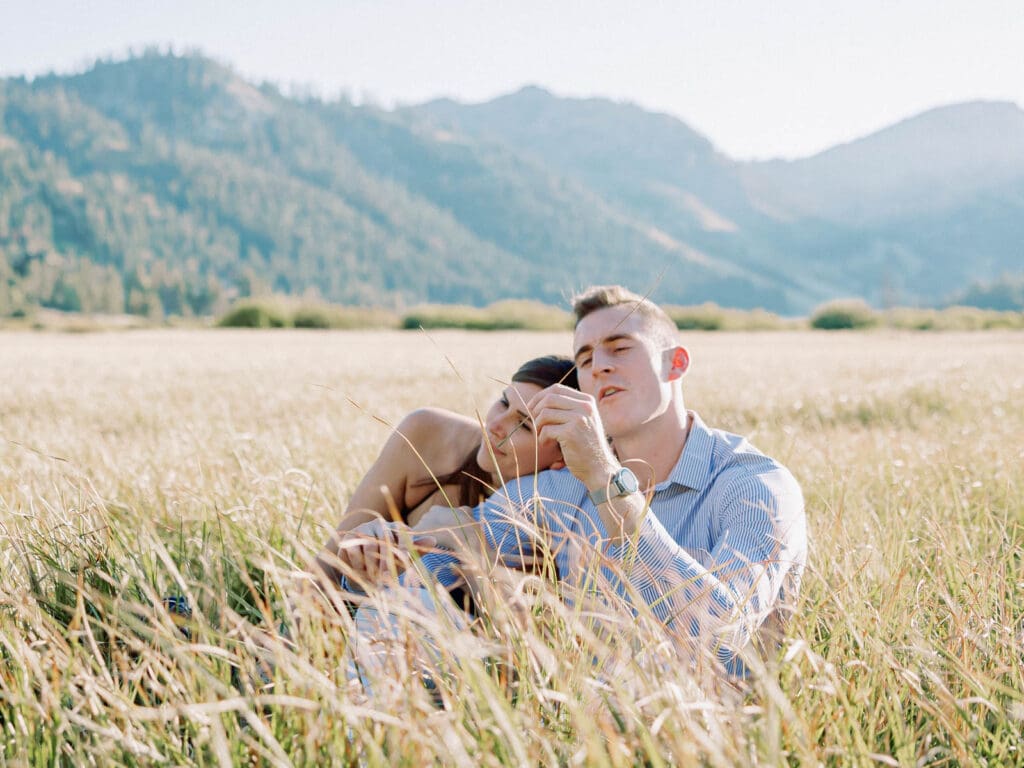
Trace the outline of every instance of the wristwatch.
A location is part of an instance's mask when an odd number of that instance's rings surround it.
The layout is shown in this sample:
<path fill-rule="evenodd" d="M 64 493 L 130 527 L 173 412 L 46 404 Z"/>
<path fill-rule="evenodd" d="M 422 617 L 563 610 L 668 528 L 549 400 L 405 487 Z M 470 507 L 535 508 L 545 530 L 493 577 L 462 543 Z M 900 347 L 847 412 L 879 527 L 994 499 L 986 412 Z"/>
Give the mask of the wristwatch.
<path fill-rule="evenodd" d="M 593 504 L 597 506 L 610 500 L 636 492 L 640 489 L 638 479 L 630 469 L 623 467 L 613 474 L 607 485 L 588 491 L 589 497 Z"/>

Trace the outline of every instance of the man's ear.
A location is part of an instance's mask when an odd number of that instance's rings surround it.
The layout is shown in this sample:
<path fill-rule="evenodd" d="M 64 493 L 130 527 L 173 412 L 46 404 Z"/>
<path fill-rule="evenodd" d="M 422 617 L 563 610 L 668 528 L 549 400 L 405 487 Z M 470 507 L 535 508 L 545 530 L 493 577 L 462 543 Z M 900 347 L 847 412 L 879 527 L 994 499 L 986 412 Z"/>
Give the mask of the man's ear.
<path fill-rule="evenodd" d="M 669 358 L 669 362 L 668 381 L 674 381 L 683 377 L 688 370 L 690 363 L 690 357 L 687 349 L 681 346 L 677 346 L 667 350 Z"/>

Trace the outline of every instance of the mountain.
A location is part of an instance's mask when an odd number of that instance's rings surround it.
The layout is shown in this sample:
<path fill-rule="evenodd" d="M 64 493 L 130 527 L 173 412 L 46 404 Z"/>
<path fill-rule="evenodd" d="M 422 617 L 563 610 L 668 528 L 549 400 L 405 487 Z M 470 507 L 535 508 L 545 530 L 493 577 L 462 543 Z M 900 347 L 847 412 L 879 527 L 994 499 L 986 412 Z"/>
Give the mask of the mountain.
<path fill-rule="evenodd" d="M 406 111 L 433 127 L 471 139 L 495 141 L 531 156 L 555 172 L 582 183 L 631 216 L 649 223 L 653 234 L 697 259 L 729 266 L 727 272 L 702 299 L 738 306 L 762 306 L 781 311 L 802 311 L 836 290 L 829 282 L 785 262 L 787 236 L 774 221 L 752 205 L 741 172 L 743 167 L 716 151 L 711 142 L 675 118 L 645 111 L 634 105 L 599 99 L 563 99 L 534 86 L 480 105 L 462 105 L 450 100 L 437 100 Z M 662 293 L 672 294 L 671 284 Z"/>
<path fill-rule="evenodd" d="M 187 293 L 202 284 L 228 295 L 267 288 L 288 292 L 315 290 L 332 300 L 357 303 L 432 300 L 488 301 L 502 295 L 466 273 L 505 260 L 512 275 L 526 280 L 526 263 L 474 237 L 449 214 L 368 173 L 311 110 L 282 97 L 275 89 L 251 87 L 225 68 L 204 59 L 151 56 L 131 61 L 98 65 L 82 76 L 5 83 L 2 98 L 7 150 L 1 158 L 22 168 L 26 183 L 18 190 L 4 190 L 4 199 L 11 199 L 7 237 L 0 246 L 31 284 L 33 268 L 45 283 L 46 263 L 83 258 L 124 276 L 129 311 L 139 311 L 129 296 L 135 288 L 143 305 L 160 299 L 169 312 L 168 296 L 153 297 L 154 288 L 171 282 Z"/>
<path fill-rule="evenodd" d="M 5 80 L 0 89 L 0 161 L 10 168 L 0 183 L 5 206 L 0 239 L 0 278 L 6 276 L 6 306 L 29 300 L 64 308 L 116 308 L 119 279 L 128 311 L 204 312 L 222 298 L 267 289 L 296 293 L 313 291 L 332 301 L 399 306 L 421 301 L 482 303 L 509 296 L 526 296 L 559 303 L 570 290 L 597 280 L 648 285 L 664 272 L 666 290 L 679 301 L 699 301 L 729 283 L 752 289 L 756 281 L 731 264 L 696 253 L 574 180 L 552 172 L 543 163 L 492 142 L 454 140 L 400 115 L 350 104 L 288 99 L 272 87 L 248 84 L 227 68 L 204 58 L 150 54 L 124 62 L 100 62 L 80 76 Z M 108 289 L 100 300 L 86 283 L 101 273 Z"/>
<path fill-rule="evenodd" d="M 663 232 L 705 253 L 788 288 L 790 305 L 804 297 L 862 296 L 875 303 L 936 304 L 962 292 L 970 282 L 991 280 L 1004 273 L 1024 273 L 1024 111 L 1010 103 L 976 102 L 935 109 L 872 135 L 803 160 L 739 164 L 722 155 L 705 139 L 674 118 L 602 99 L 560 99 L 535 87 L 484 104 L 464 106 L 449 100 L 434 101 L 410 110 L 423 118 L 479 138 L 493 138 L 538 157 L 558 172 L 580 179 L 637 216 L 653 222 Z M 756 292 L 738 300 L 739 305 L 771 304 Z"/>
<path fill-rule="evenodd" d="M 484 136 L 538 156 L 548 165 L 578 177 L 600 193 L 646 213 L 653 201 L 675 200 L 675 214 L 683 219 L 683 226 L 714 231 L 735 229 L 735 225 L 726 217 L 747 204 L 735 163 L 715 151 L 710 141 L 671 116 L 648 113 L 632 105 L 616 103 L 604 99 L 564 100 L 536 87 L 527 87 L 516 93 L 482 104 L 464 106 L 450 100 L 438 100 L 408 111 L 475 136 Z"/>
<path fill-rule="evenodd" d="M 817 217 L 848 225 L 860 226 L 951 210 L 972 203 L 978 196 L 1024 179 L 1024 110 L 1009 102 L 974 102 L 933 109 L 867 137 L 802 160 L 758 163 L 745 166 L 743 175 L 752 196 L 764 206 L 777 206 L 790 216 Z"/>
<path fill-rule="evenodd" d="M 969 283 L 991 280 L 1002 274 L 1024 274 L 1024 110 L 1009 102 L 973 102 L 934 109 L 864 138 L 803 160 L 749 164 L 742 171 L 754 204 L 789 222 L 794 230 L 807 227 L 811 221 L 832 225 L 807 246 L 843 263 L 853 293 L 873 299 L 927 304 L 962 295 Z"/>
<path fill-rule="evenodd" d="M 0 79 L 0 315 L 32 304 L 96 311 L 183 314 L 216 312 L 233 296 L 272 290 L 350 303 L 402 307 L 423 301 L 481 304 L 512 296 L 561 303 L 570 291 L 593 282 L 623 282 L 668 303 L 717 303 L 797 314 L 835 296 L 860 295 L 876 302 L 936 303 L 974 283 L 1023 272 L 1024 113 L 1012 104 L 966 104 L 935 110 L 871 136 L 801 161 L 739 164 L 677 119 L 602 99 L 563 99 L 534 87 L 475 106 L 443 100 L 392 112 L 342 101 L 287 97 L 272 85 L 247 83 L 229 68 L 203 57 L 148 54 L 124 61 L 101 61 L 80 75 Z"/>

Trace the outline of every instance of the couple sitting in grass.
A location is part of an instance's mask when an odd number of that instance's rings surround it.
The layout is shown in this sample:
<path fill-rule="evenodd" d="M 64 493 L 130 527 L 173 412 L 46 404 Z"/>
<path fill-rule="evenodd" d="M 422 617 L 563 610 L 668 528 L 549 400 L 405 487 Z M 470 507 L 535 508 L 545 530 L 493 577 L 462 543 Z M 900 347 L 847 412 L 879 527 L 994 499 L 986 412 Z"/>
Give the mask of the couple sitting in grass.
<path fill-rule="evenodd" d="M 479 594 L 480 583 L 507 582 L 509 573 L 539 565 L 555 578 L 563 600 L 624 601 L 637 613 L 658 619 L 692 659 L 706 660 L 734 675 L 743 675 L 760 642 L 775 636 L 793 602 L 808 553 L 802 491 L 788 470 L 752 447 L 744 438 L 709 427 L 684 405 L 682 381 L 691 361 L 670 318 L 652 302 L 617 285 L 590 288 L 575 299 L 574 359 L 542 358 L 525 364 L 489 411 L 482 432 L 475 421 L 435 410 L 416 411 L 404 420 L 354 494 L 349 513 L 314 562 L 314 573 L 327 590 L 357 604 L 355 650 L 395 630 L 393 621 L 380 617 L 376 596 L 404 594 L 416 605 L 465 621 L 463 613 L 436 585 Z"/>

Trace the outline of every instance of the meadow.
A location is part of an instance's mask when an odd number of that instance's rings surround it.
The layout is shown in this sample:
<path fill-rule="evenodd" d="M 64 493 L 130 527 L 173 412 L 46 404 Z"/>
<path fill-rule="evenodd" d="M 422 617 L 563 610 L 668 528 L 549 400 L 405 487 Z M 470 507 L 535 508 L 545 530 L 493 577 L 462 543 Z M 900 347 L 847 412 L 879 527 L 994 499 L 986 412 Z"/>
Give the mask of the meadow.
<path fill-rule="evenodd" d="M 290 628 L 295 644 L 272 643 L 273 683 L 265 686 L 247 625 L 286 625 L 295 572 L 326 537 L 395 421 L 421 404 L 481 414 L 519 361 L 570 347 L 568 332 L 141 330 L 105 333 L 0 332 L 0 765 L 686 765 L 1024 765 L 1024 332 L 684 332 L 695 361 L 685 381 L 687 401 L 710 425 L 740 433 L 791 468 L 804 488 L 813 549 L 797 612 L 779 654 L 742 691 L 692 678 L 653 624 L 624 615 L 606 617 L 612 632 L 598 632 L 540 591 L 522 596 L 525 611 L 496 611 L 482 629 L 435 626 L 449 674 L 434 693 L 413 678 L 367 702 L 347 686 L 344 653 L 349 617 L 327 613 Z M 186 636 L 160 601 L 167 594 L 187 595 L 195 611 Z"/>

